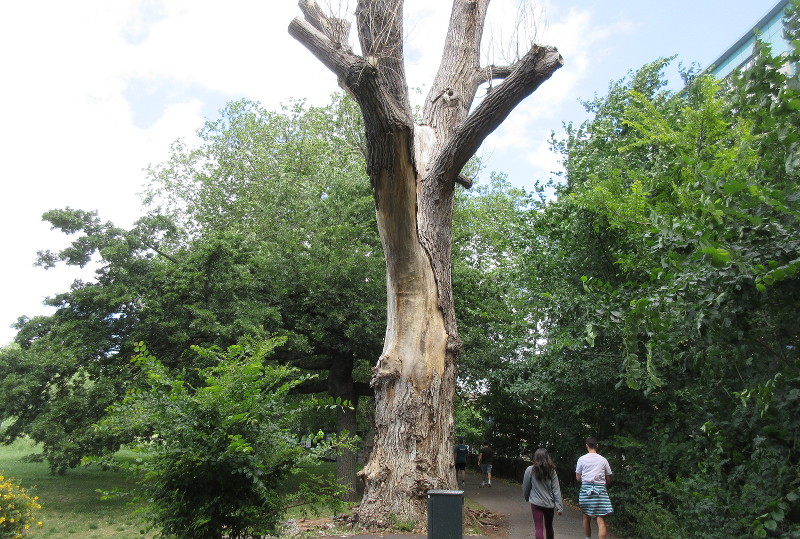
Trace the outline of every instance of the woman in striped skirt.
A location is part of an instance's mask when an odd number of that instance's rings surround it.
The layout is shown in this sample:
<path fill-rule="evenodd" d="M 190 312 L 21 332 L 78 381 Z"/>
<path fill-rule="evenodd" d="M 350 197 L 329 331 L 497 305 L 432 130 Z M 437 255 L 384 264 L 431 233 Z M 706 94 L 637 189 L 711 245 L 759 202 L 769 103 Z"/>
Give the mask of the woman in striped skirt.
<path fill-rule="evenodd" d="M 591 518 L 596 516 L 598 524 L 598 533 L 599 539 L 606 539 L 607 530 L 604 517 L 614 512 L 605 487 L 611 482 L 612 472 L 608 461 L 597 452 L 598 444 L 596 440 L 590 437 L 586 441 L 587 454 L 579 458 L 576 467 L 576 479 L 582 483 L 579 495 L 579 504 L 583 513 L 583 524 L 584 534 L 587 539 L 591 538 Z"/>

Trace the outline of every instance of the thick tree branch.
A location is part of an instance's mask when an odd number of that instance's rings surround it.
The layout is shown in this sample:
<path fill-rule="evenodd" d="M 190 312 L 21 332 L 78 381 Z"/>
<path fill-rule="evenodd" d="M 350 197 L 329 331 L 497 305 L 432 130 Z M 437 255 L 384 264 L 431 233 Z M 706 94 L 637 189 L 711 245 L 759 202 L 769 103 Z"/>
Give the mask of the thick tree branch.
<path fill-rule="evenodd" d="M 310 394 L 328 392 L 328 379 L 312 379 L 311 380 L 307 380 L 296 386 L 289 392 L 293 394 Z"/>
<path fill-rule="evenodd" d="M 453 135 L 431 166 L 428 177 L 438 180 L 455 181 L 461 169 L 472 155 L 476 152 L 486 137 L 497 128 L 520 102 L 531 94 L 558 69 L 563 66 L 563 59 L 555 47 L 533 45 L 532 49 L 513 67 L 512 72 L 502 83 L 490 91 L 481 103 L 456 129 Z"/>
<path fill-rule="evenodd" d="M 480 83 L 476 80 L 475 73 L 480 70 L 480 46 L 489 0 L 454 0 L 441 62 L 427 98 L 423 115 L 424 123 L 435 128 L 440 134 L 438 138 L 443 141 L 466 117 Z"/>
<path fill-rule="evenodd" d="M 292 389 L 291 394 L 297 394 L 329 393 L 329 379 L 312 379 L 304 382 Z M 368 383 L 362 382 L 354 382 L 352 388 L 352 397 L 370 397 L 374 396 L 374 391 Z"/>
<path fill-rule="evenodd" d="M 333 361 L 331 357 L 325 356 L 309 357 L 307 356 L 302 358 L 290 361 L 290 364 L 295 367 L 307 370 L 327 370 L 331 368 Z"/>
<path fill-rule="evenodd" d="M 351 26 L 350 22 L 344 19 L 336 18 L 327 16 L 313 0 L 300 0 L 299 6 L 305 18 L 312 26 L 325 35 L 332 41 L 334 45 L 341 48 L 350 49 L 349 45 L 347 41 L 350 31 Z"/>
<path fill-rule="evenodd" d="M 366 150 L 367 170 L 371 177 L 379 174 L 381 170 L 392 171 L 394 162 L 393 141 L 398 132 L 412 132 L 413 120 L 405 77 L 402 42 L 402 0 L 366 0 L 359 2 L 356 13 L 359 35 L 365 57 L 358 56 L 343 42 L 335 29 L 335 20 L 325 16 L 313 0 L 301 0 L 300 5 L 307 19 L 296 18 L 289 24 L 289 33 L 301 43 L 338 77 L 340 85 L 351 94 L 360 106 L 365 125 L 367 146 Z"/>
<path fill-rule="evenodd" d="M 364 59 L 354 53 L 347 47 L 342 47 L 321 31 L 315 27 L 314 23 L 298 18 L 292 20 L 288 28 L 288 32 L 303 45 L 329 69 L 343 81 L 351 80 L 355 74 L 363 74 L 374 70 Z M 348 87 L 352 92 L 354 89 L 348 83 Z"/>
<path fill-rule="evenodd" d="M 464 175 L 459 174 L 456 178 L 455 182 L 463 186 L 464 188 L 469 189 L 473 186 L 473 180 L 464 176 Z"/>
<path fill-rule="evenodd" d="M 503 79 L 509 76 L 513 71 L 513 66 L 498 66 L 492 65 L 481 68 L 478 72 L 477 77 L 477 83 L 480 84 L 488 82 L 497 79 Z"/>

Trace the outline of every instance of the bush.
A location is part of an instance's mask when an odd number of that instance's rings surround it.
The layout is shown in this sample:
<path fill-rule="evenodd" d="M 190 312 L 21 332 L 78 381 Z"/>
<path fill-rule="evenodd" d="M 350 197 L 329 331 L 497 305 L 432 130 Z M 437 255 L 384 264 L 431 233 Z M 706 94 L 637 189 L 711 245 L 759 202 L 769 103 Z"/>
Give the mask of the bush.
<path fill-rule="evenodd" d="M 134 361 L 146 377 L 146 388 L 131 394 L 120 404 L 112 408 L 108 420 L 102 425 L 113 430 L 133 430 L 139 434 L 137 449 L 148 452 L 148 458 L 138 459 L 133 465 L 150 506 L 151 519 L 164 536 L 184 538 L 258 537 L 276 533 L 286 509 L 292 502 L 292 493 L 282 487 L 305 454 L 288 428 L 303 404 L 288 395 L 302 380 L 292 368 L 270 365 L 264 361 L 281 341 L 246 339 L 224 351 L 194 349 L 215 366 L 199 371 L 203 386 L 194 388 L 181 377 L 173 374 L 139 343 Z"/>
<path fill-rule="evenodd" d="M 15 483 L 13 479 L 0 474 L 0 539 L 21 538 L 31 526 L 35 520 L 35 512 L 42 508 L 36 496 L 30 496 L 26 489 Z M 39 527 L 43 524 L 38 522 Z"/>

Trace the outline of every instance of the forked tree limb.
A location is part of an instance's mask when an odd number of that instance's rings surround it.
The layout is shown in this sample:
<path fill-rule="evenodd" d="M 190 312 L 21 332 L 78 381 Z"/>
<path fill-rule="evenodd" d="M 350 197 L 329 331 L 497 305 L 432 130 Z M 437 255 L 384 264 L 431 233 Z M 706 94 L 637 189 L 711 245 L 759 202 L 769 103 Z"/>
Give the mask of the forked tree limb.
<path fill-rule="evenodd" d="M 357 55 L 347 46 L 343 46 L 327 34 L 332 27 L 325 16 L 312 0 L 300 0 L 308 19 L 296 18 L 289 24 L 289 33 L 309 50 L 317 59 L 337 76 L 340 85 L 353 97 L 360 107 L 364 121 L 367 147 L 366 156 L 367 172 L 373 180 L 382 170 L 391 171 L 395 165 L 391 141 L 396 139 L 398 133 L 411 133 L 413 129 L 413 119 L 403 65 L 402 36 L 402 0 L 383 0 L 379 2 L 360 2 L 356 15 L 364 56 Z"/>
<path fill-rule="evenodd" d="M 315 28 L 329 38 L 335 46 L 342 48 L 350 49 L 348 42 L 347 42 L 351 27 L 351 23 L 345 19 L 337 18 L 328 16 L 318 5 L 314 0 L 300 0 L 299 6 L 306 20 Z"/>
<path fill-rule="evenodd" d="M 559 68 L 563 66 L 563 59 L 555 47 L 534 45 L 528 53 L 514 65 L 512 72 L 500 85 L 496 86 L 456 129 L 429 169 L 427 177 L 444 181 L 455 181 L 461 169 L 489 135 L 500 125 L 520 102 L 530 95 Z"/>
<path fill-rule="evenodd" d="M 339 78 L 343 80 L 351 79 L 354 73 L 365 73 L 371 68 L 362 57 L 356 54 L 348 47 L 338 47 L 328 35 L 317 28 L 313 22 L 298 17 L 293 19 L 288 28 L 288 33 L 306 47 L 316 58 Z"/>
<path fill-rule="evenodd" d="M 289 362 L 291 366 L 307 370 L 326 370 L 330 369 L 334 362 L 333 358 L 330 356 L 304 356 Z"/>
<path fill-rule="evenodd" d="M 323 379 L 315 378 L 303 382 L 294 387 L 290 392 L 293 394 L 312 394 L 329 392 L 330 387 L 330 383 L 329 379 Z M 374 396 L 374 391 L 368 383 L 362 382 L 353 382 L 352 387 L 352 393 L 353 397 L 359 397 Z"/>
<path fill-rule="evenodd" d="M 489 0 L 454 0 L 441 59 L 437 72 L 425 103 L 423 114 L 423 122 L 437 130 L 438 146 L 447 139 L 455 128 L 466 116 L 471 106 L 480 83 L 475 75 L 480 69 L 480 46 Z"/>

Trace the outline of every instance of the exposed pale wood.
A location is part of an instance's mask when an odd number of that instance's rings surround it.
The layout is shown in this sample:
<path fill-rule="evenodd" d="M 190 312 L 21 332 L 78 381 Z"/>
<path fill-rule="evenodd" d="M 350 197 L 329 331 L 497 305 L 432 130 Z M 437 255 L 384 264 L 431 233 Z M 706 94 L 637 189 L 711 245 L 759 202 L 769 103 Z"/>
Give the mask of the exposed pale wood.
<path fill-rule="evenodd" d="M 383 352 L 374 368 L 371 383 L 375 393 L 375 438 L 370 459 L 360 474 L 365 484 L 365 495 L 354 517 L 366 526 L 388 526 L 392 518 L 424 522 L 427 489 L 455 487 L 452 456 L 453 431 L 453 405 L 457 361 L 461 346 L 455 322 L 451 280 L 451 239 L 454 184 L 472 185 L 461 173 L 462 167 L 483 141 L 527 95 L 531 93 L 563 63 L 555 48 L 534 46 L 515 66 L 479 66 L 479 52 L 489 0 L 454 0 L 441 63 L 424 106 L 422 126 L 413 124 L 404 67 L 402 31 L 402 0 L 358 0 L 356 12 L 356 26 L 363 56 L 354 53 L 341 38 L 341 25 L 324 14 L 312 0 L 300 0 L 305 19 L 294 19 L 288 30 L 339 78 L 340 84 L 357 100 L 364 118 L 366 141 L 366 164 L 374 195 L 377 222 L 386 259 L 387 279 L 387 326 Z M 470 112 L 479 85 L 495 78 L 503 80 Z"/>

